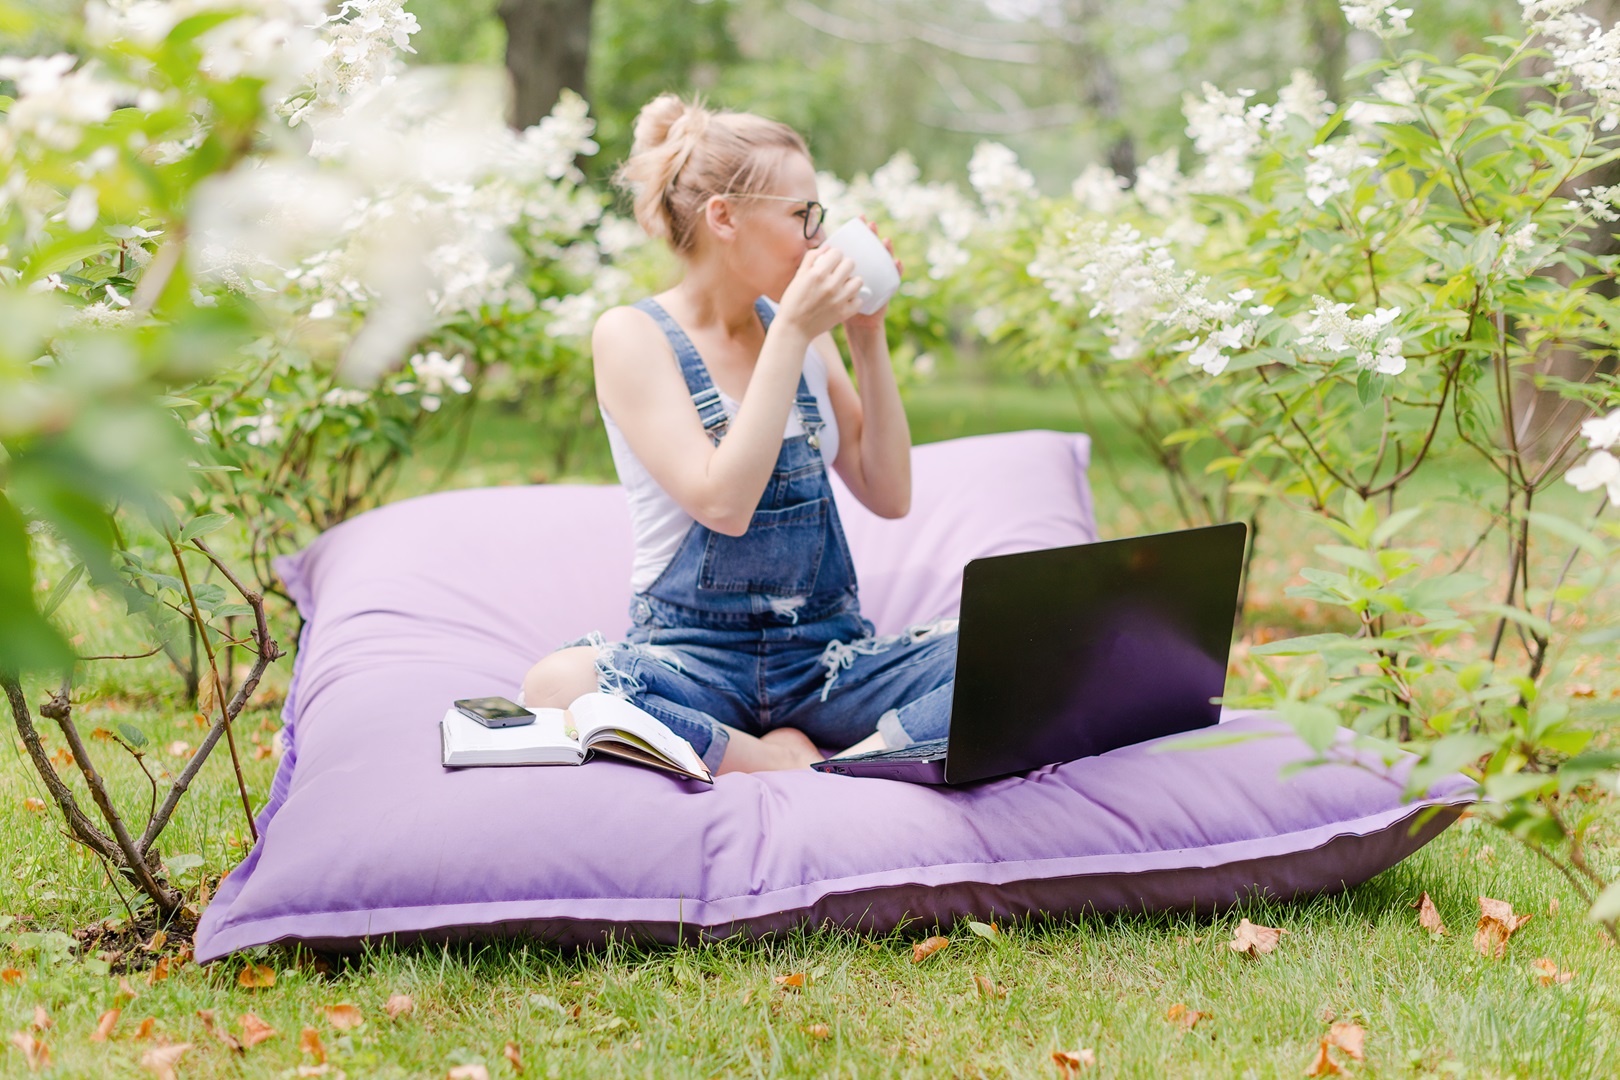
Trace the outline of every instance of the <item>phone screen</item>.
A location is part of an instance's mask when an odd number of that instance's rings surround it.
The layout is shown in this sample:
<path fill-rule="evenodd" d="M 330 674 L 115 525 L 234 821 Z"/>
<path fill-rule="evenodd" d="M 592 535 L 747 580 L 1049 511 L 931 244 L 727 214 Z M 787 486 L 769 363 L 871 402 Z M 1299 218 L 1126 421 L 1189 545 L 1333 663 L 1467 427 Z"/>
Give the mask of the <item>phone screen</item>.
<path fill-rule="evenodd" d="M 519 719 L 525 722 L 533 720 L 533 714 L 523 707 L 503 697 L 484 697 L 473 699 L 460 699 L 453 702 L 456 708 L 466 714 L 486 722 L 498 722 Z"/>

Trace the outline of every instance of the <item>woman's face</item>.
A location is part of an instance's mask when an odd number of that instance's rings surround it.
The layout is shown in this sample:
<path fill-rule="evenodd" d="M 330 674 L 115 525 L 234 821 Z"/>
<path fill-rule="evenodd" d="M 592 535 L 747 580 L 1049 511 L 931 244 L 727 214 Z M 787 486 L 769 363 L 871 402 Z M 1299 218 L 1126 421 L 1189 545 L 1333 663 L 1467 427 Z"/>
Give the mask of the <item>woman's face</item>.
<path fill-rule="evenodd" d="M 738 198 L 731 203 L 738 211 L 738 233 L 732 254 L 739 268 L 764 295 L 779 301 L 807 252 L 823 243 L 826 233 L 822 226 L 808 240 L 804 234 L 807 216 L 812 212 L 808 204 L 818 199 L 818 188 L 813 165 L 806 156 L 791 151 L 782 156 L 772 181 L 761 193 L 772 198 Z"/>

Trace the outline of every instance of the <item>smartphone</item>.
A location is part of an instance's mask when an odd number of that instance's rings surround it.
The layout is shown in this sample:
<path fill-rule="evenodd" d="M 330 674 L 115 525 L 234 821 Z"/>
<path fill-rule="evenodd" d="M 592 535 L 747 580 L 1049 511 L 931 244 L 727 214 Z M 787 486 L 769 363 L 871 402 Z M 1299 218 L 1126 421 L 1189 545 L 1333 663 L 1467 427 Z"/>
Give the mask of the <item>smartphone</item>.
<path fill-rule="evenodd" d="M 490 728 L 502 728 L 533 723 L 536 717 L 527 709 L 503 697 L 482 697 L 473 699 L 458 699 L 453 702 L 454 707 L 463 714 Z"/>

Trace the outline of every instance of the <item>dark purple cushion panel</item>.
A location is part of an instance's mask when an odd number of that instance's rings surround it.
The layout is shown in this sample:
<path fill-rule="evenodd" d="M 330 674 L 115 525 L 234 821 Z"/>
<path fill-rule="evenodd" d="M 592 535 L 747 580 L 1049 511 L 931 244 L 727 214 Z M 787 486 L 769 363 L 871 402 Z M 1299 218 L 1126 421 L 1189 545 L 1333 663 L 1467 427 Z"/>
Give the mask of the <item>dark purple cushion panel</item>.
<path fill-rule="evenodd" d="M 194 946 L 203 961 L 270 940 L 334 941 L 504 925 L 553 926 L 563 939 L 601 926 L 763 931 L 822 917 L 868 920 L 872 929 L 969 911 L 1072 911 L 1118 905 L 1122 888 L 1140 887 L 1143 907 L 1181 907 L 1258 888 L 1286 896 L 1364 878 L 1387 862 L 1335 868 L 1314 855 L 1349 837 L 1394 861 L 1412 848 L 1374 844 L 1413 811 L 1390 779 L 1341 765 L 1280 781 L 1279 770 L 1306 751 L 1290 734 L 1229 746 L 1156 753 L 1142 746 L 965 789 L 939 789 L 805 772 L 723 776 L 712 789 L 609 760 L 579 768 L 441 769 L 437 724 L 452 697 L 512 693 L 535 657 L 592 628 L 614 635 L 625 629 L 630 547 L 627 511 L 618 488 L 557 486 L 452 492 L 394 504 L 334 528 L 280 568 L 307 621 L 286 711 L 292 739 L 259 820 L 261 839 L 207 907 Z M 890 629 L 955 610 L 962 563 L 978 555 L 1094 539 L 1082 437 L 1034 431 L 919 447 L 914 457 L 914 512 L 906 520 L 882 521 L 841 499 L 866 603 Z M 1233 723 L 1272 731 L 1276 722 L 1254 715 Z M 1456 784 L 1435 795 L 1463 800 Z"/>
<path fill-rule="evenodd" d="M 834 926 L 849 930 L 885 933 L 899 926 L 948 927 L 957 917 L 1015 918 L 1119 912 L 1190 911 L 1207 914 L 1256 897 L 1286 900 L 1339 891 L 1362 883 L 1420 848 L 1455 820 L 1459 809 L 1450 805 L 1418 822 L 1428 807 L 1415 805 L 1380 829 L 1363 835 L 1342 834 L 1310 851 L 1291 851 L 1254 860 L 1203 867 L 1029 879 L 1005 883 L 963 881 L 941 886 L 909 885 L 827 896 L 809 909 L 792 909 L 730 925 L 706 927 L 687 921 L 665 922 L 560 918 L 502 919 L 485 923 L 444 922 L 424 929 L 399 931 L 367 930 L 381 920 L 369 922 L 343 937 L 309 938 L 301 934 L 296 915 L 289 918 L 282 936 L 321 950 L 352 951 L 380 941 L 438 943 L 527 938 L 562 946 L 600 946 L 611 940 L 658 944 L 722 939 L 735 935 L 754 937 L 798 927 Z"/>

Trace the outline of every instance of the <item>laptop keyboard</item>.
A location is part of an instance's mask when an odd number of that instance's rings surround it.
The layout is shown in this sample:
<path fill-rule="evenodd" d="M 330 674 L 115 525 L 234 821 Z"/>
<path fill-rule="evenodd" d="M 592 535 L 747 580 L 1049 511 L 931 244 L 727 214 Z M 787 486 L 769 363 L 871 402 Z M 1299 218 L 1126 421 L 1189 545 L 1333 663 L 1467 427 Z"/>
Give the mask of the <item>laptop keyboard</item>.
<path fill-rule="evenodd" d="M 849 761 L 876 760 L 890 761 L 927 760 L 944 757 L 947 749 L 948 740 L 943 738 L 915 743 L 905 748 L 878 751 L 860 755 L 853 755 L 838 760 Z"/>

